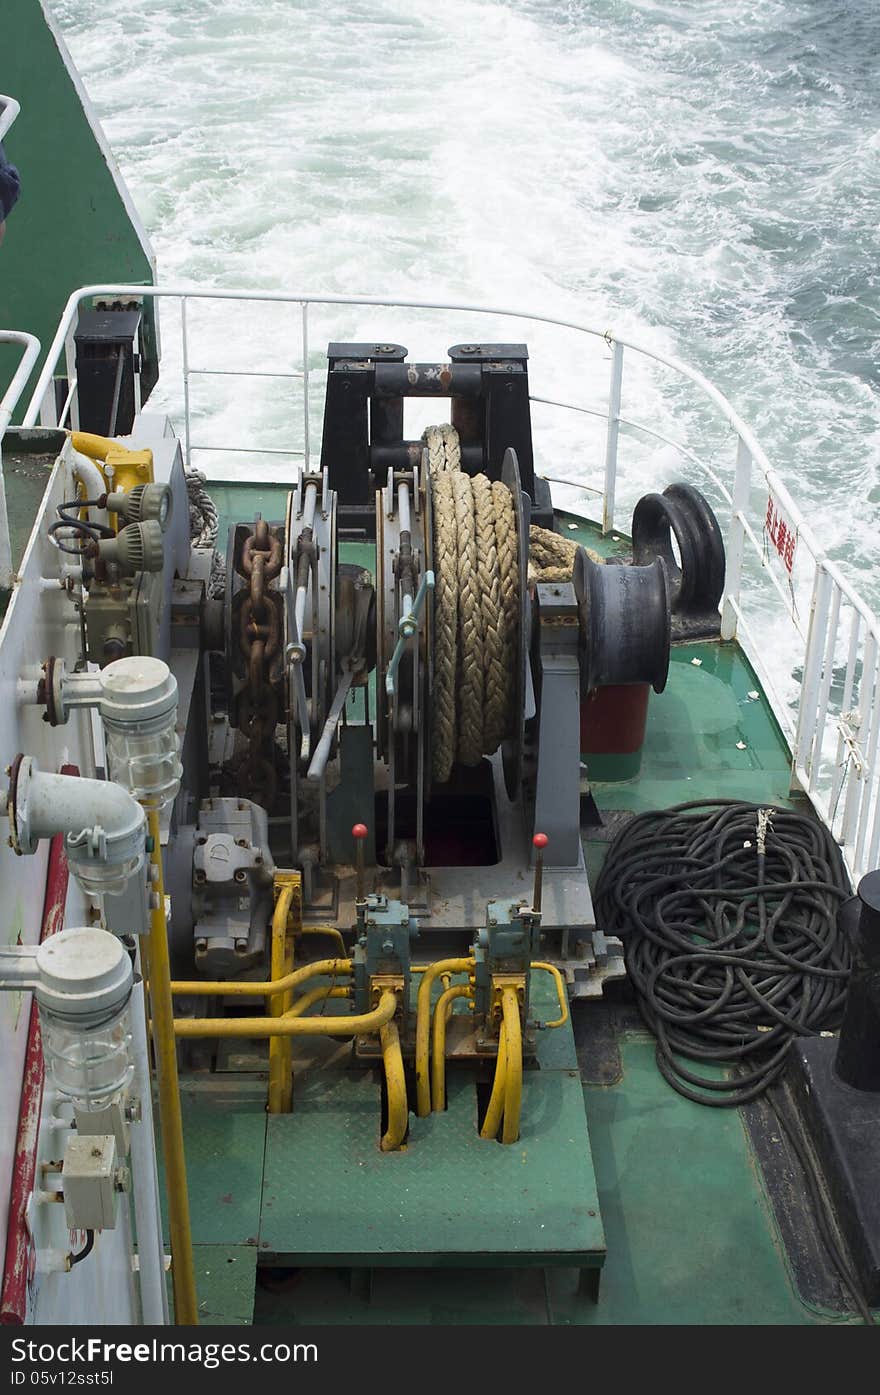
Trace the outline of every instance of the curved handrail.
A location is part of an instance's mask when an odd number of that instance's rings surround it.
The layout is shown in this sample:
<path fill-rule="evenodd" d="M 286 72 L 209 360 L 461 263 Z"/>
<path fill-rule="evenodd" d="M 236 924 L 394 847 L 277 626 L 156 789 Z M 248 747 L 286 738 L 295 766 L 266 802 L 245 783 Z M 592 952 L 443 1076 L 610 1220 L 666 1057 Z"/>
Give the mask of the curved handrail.
<path fill-rule="evenodd" d="M 0 93 L 0 141 L 3 140 L 20 113 L 20 105 L 18 101 L 10 96 Z"/>
<path fill-rule="evenodd" d="M 405 298 L 331 294 L 321 295 L 252 289 L 209 288 L 184 286 L 111 285 L 93 285 L 75 290 L 68 299 L 24 420 L 24 425 L 35 425 L 41 399 L 50 381 L 78 306 L 84 299 L 103 296 L 164 298 L 194 300 L 203 299 L 312 305 L 364 306 L 476 314 L 524 320 L 570 330 L 603 340 L 611 347 L 616 343 L 660 364 L 693 382 L 716 406 L 723 417 L 747 446 L 753 458 L 765 472 L 771 471 L 770 463 L 752 430 L 721 391 L 696 368 L 675 356 L 666 355 L 637 340 L 614 334 L 611 330 L 550 316 L 530 309 L 514 309 L 476 303 L 427 301 Z M 811 551 L 817 546 L 803 516 L 783 485 L 779 481 L 780 502 L 798 518 L 801 536 L 810 539 Z"/>
<path fill-rule="evenodd" d="M 50 389 L 59 358 L 66 348 L 72 396 L 72 329 L 81 302 L 94 297 L 180 301 L 186 461 L 194 450 L 219 449 L 190 442 L 190 377 L 204 370 L 189 366 L 187 347 L 187 306 L 190 301 L 271 302 L 300 307 L 302 323 L 303 451 L 266 450 L 266 454 L 303 455 L 309 462 L 309 307 L 365 307 L 474 315 L 548 326 L 603 341 L 611 351 L 611 376 L 606 410 L 534 396 L 533 400 L 597 416 L 607 421 L 602 530 L 613 529 L 619 429 L 632 427 L 671 446 L 707 472 L 729 504 L 727 535 L 727 575 L 722 605 L 721 636 L 728 641 L 738 635 L 766 684 L 781 725 L 791 736 L 795 776 L 829 822 L 836 816 L 824 793 L 828 778 L 827 739 L 835 722 L 847 750 L 858 748 L 852 766 L 861 785 L 854 796 L 850 766 L 845 777 L 833 774 L 838 799 L 842 778 L 849 782 L 841 836 L 851 866 L 857 871 L 864 847 L 880 853 L 880 705 L 874 713 L 871 684 L 857 677 L 867 662 L 880 664 L 880 625 L 874 613 L 827 554 L 752 431 L 723 393 L 694 366 L 628 335 L 532 310 L 471 303 L 374 296 L 188 286 L 92 285 L 71 293 L 24 417 L 24 426 L 33 426 Z M 749 627 L 740 602 L 745 542 L 766 563 L 766 550 L 760 538 L 762 523 L 755 518 L 752 466 L 756 464 L 775 505 L 784 512 L 796 540 L 813 560 L 813 588 L 796 727 L 765 663 L 765 647 Z M 715 415 L 736 434 L 736 460 L 730 492 L 689 448 L 621 414 L 621 388 L 625 349 L 657 364 L 689 382 L 714 408 Z M 848 712 L 836 711 L 829 698 L 835 651 L 842 625 L 841 604 L 851 608 L 853 629 L 847 662 L 846 692 L 857 692 L 862 734 L 853 736 Z M 766 573 L 800 635 L 805 634 L 784 581 L 770 568 Z"/>

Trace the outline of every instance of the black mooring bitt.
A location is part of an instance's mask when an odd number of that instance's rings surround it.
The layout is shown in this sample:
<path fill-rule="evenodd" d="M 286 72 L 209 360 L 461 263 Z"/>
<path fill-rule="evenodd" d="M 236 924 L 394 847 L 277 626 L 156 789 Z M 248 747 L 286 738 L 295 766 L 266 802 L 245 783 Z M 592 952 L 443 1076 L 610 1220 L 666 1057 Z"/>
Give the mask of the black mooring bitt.
<path fill-rule="evenodd" d="M 403 408 L 406 397 L 450 397 L 452 423 L 460 434 L 463 466 L 474 474 L 481 469 L 493 479 L 500 479 L 503 454 L 510 446 L 517 452 L 522 488 L 535 503 L 535 486 L 527 367 L 528 353 L 525 344 L 464 344 L 451 347 L 447 364 L 406 363 L 407 350 L 396 343 L 329 344 L 328 373 L 321 460 L 342 507 L 372 505 L 375 489 L 385 481 L 381 463 L 411 457 L 413 443 L 404 440 Z"/>
<path fill-rule="evenodd" d="M 841 905 L 838 924 L 853 942 L 854 961 L 839 1042 L 829 1037 L 804 1038 L 793 1042 L 790 1078 L 792 1092 L 824 1174 L 839 1222 L 869 1306 L 880 1304 L 880 1191 L 877 1186 L 877 1170 L 880 1153 L 880 870 L 862 877 L 857 895 Z"/>
<path fill-rule="evenodd" d="M 860 880 L 857 896 L 842 905 L 839 915 L 844 929 L 852 936 L 854 959 L 834 1067 L 836 1075 L 853 1089 L 880 1093 L 880 871 L 873 871 Z"/>

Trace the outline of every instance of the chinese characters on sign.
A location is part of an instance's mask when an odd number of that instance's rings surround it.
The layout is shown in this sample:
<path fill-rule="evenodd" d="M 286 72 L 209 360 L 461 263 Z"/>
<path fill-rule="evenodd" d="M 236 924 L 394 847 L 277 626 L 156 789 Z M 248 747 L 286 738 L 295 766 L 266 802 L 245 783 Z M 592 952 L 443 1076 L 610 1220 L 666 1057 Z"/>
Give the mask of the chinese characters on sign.
<path fill-rule="evenodd" d="M 793 570 L 797 540 L 796 530 L 771 493 L 768 497 L 765 521 L 765 532 L 790 576 Z"/>

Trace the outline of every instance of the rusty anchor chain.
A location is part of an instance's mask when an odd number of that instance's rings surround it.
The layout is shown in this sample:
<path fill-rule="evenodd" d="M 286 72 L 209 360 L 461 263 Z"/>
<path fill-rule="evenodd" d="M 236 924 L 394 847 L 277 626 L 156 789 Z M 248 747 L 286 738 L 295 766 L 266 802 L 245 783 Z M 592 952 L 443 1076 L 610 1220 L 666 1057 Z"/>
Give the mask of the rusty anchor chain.
<path fill-rule="evenodd" d="M 252 533 L 245 539 L 238 570 L 248 584 L 248 592 L 242 601 L 239 619 L 239 641 L 248 681 L 239 698 L 238 726 L 248 740 L 249 748 L 240 770 L 248 795 L 269 810 L 278 791 L 274 757 L 274 736 L 279 717 L 277 681 L 272 669 L 281 652 L 282 615 L 280 594 L 268 586 L 281 572 L 283 557 L 282 541 L 271 533 L 267 522 L 258 516 Z"/>

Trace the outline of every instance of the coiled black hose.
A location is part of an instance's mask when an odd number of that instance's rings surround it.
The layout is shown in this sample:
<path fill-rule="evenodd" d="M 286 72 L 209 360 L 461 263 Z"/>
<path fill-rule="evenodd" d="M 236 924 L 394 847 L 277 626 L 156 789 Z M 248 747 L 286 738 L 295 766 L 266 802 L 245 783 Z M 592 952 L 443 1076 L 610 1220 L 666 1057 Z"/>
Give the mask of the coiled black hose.
<path fill-rule="evenodd" d="M 851 893 L 840 852 L 826 828 L 815 819 L 788 810 L 726 800 L 687 803 L 634 818 L 611 844 L 594 896 L 598 928 L 623 938 L 628 971 L 644 1018 L 656 1038 L 657 1065 L 666 1080 L 682 1095 L 701 1104 L 732 1107 L 754 1100 L 783 1074 L 791 1038 L 832 1028 L 840 1018 L 851 961 L 851 947 L 837 928 L 837 905 Z M 738 1068 L 725 1078 L 689 1070 L 681 1060 Z"/>

